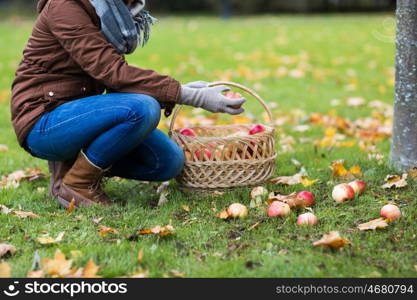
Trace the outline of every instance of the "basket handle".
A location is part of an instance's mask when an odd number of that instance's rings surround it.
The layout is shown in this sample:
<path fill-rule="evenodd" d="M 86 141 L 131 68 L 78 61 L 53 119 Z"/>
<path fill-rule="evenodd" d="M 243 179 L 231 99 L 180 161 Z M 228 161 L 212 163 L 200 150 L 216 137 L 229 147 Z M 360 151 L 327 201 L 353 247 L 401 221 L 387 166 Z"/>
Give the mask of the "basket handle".
<path fill-rule="evenodd" d="M 246 92 L 252 96 L 262 105 L 266 112 L 268 116 L 270 124 L 269 125 L 273 126 L 273 121 L 272 114 L 269 108 L 264 100 L 254 91 L 240 84 L 232 82 L 224 81 L 217 81 L 215 82 L 209 83 L 208 87 L 211 87 L 223 85 L 237 88 L 242 90 Z M 169 131 L 172 132 L 174 129 L 175 122 L 178 115 L 183 105 L 178 105 L 175 109 L 173 115 L 170 125 Z"/>

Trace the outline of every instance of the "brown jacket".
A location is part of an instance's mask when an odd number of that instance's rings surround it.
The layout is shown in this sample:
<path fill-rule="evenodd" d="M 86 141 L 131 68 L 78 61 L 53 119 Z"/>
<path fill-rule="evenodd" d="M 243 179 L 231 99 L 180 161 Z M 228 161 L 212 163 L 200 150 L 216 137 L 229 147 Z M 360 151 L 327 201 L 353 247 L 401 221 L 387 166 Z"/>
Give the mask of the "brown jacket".
<path fill-rule="evenodd" d="M 161 107 L 166 109 L 166 115 L 169 115 L 179 96 L 180 90 L 180 83 L 170 77 L 161 75 L 151 70 L 145 70 L 128 65 L 122 56 L 118 54 L 112 44 L 108 43 L 100 29 L 100 21 L 93 7 L 88 0 L 39 0 L 38 5 L 39 15 L 28 43 L 23 53 L 23 58 L 17 70 L 16 75 L 12 88 L 12 100 L 11 105 L 13 125 L 20 145 L 25 148 L 25 138 L 38 119 L 45 113 L 66 102 L 93 95 L 102 94 L 105 90 L 115 92 L 143 93 L 152 96 L 161 103 Z"/>

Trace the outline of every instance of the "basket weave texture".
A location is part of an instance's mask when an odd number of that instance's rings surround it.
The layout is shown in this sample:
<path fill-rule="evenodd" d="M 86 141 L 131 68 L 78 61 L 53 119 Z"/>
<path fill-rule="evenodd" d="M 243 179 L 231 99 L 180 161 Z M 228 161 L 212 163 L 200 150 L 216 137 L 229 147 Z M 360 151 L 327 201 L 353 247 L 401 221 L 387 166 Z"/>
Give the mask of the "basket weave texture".
<path fill-rule="evenodd" d="M 270 178 L 275 170 L 275 162 L 277 155 L 275 151 L 275 132 L 273 127 L 264 125 L 265 131 L 252 135 L 248 134 L 253 125 L 231 125 L 197 126 L 191 128 L 198 136 L 188 136 L 180 133 L 181 129 L 172 129 L 179 107 L 172 120 L 170 136 L 184 151 L 186 159 L 184 168 L 180 175 L 176 178 L 182 189 L 198 192 L 212 191 L 261 184 Z M 237 87 L 243 87 L 237 84 L 226 82 L 211 83 L 211 86 L 225 84 Z M 269 110 L 260 97 L 249 89 L 245 88 L 247 92 L 260 98 L 264 107 Z"/>

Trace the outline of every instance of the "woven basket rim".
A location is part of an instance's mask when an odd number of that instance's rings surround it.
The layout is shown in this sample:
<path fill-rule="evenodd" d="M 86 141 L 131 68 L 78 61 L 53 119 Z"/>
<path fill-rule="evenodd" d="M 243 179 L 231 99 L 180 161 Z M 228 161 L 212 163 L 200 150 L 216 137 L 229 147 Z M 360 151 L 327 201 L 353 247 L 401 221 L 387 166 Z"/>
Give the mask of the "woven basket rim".
<path fill-rule="evenodd" d="M 185 142 L 189 142 L 198 141 L 207 142 L 216 140 L 217 141 L 235 141 L 236 139 L 245 140 L 252 140 L 255 138 L 268 137 L 275 134 L 275 128 L 267 125 L 261 124 L 265 127 L 265 131 L 255 134 L 256 135 L 238 136 L 238 137 L 230 135 L 231 136 L 194 136 L 196 137 L 183 135 L 179 132 L 185 128 L 179 128 L 172 131 L 171 135 L 181 136 Z M 186 127 L 190 129 L 203 128 L 234 128 L 244 126 L 249 128 L 255 124 L 251 125 L 251 124 L 247 125 L 241 124 L 235 124 L 231 125 L 208 125 L 200 126 Z"/>

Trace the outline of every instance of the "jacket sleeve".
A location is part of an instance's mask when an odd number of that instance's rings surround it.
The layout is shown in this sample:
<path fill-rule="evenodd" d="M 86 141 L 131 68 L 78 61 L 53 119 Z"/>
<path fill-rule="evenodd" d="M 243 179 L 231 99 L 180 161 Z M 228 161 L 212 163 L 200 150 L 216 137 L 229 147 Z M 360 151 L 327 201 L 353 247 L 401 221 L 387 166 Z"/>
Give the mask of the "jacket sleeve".
<path fill-rule="evenodd" d="M 180 83 L 174 79 L 168 76 L 161 75 L 151 70 L 147 70 L 131 66 L 129 66 L 122 55 L 118 54 L 113 45 L 106 40 L 99 27 L 94 24 L 91 18 L 80 4 L 72 0 L 64 0 L 62 1 L 51 1 L 48 10 L 48 26 L 50 30 L 62 46 L 84 71 L 110 89 L 118 92 L 139 93 L 150 95 L 162 103 L 170 103 L 174 104 L 178 99 L 180 91 Z"/>

